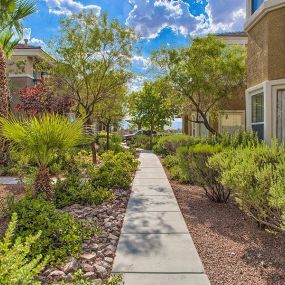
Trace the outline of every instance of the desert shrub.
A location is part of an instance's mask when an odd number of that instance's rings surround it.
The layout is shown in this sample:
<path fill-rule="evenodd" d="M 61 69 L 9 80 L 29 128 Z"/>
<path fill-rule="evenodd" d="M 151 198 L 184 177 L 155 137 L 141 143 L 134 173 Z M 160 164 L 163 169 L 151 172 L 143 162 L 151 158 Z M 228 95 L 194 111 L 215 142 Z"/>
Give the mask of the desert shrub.
<path fill-rule="evenodd" d="M 27 236 L 24 240 L 19 237 L 15 239 L 14 237 L 17 225 L 17 215 L 18 214 L 14 213 L 10 223 L 2 241 L 0 241 L 0 284 L 19 285 L 40 285 L 41 283 L 36 278 L 38 274 L 42 271 L 45 266 L 47 262 L 47 258 L 43 260 L 42 255 L 33 256 L 35 257 L 30 259 L 31 248 L 35 243 L 39 241 L 41 234 L 40 232 L 33 236 Z"/>
<path fill-rule="evenodd" d="M 254 146 L 258 146 L 260 142 L 258 137 L 256 133 L 252 132 L 240 131 L 234 134 L 224 133 L 219 136 L 220 137 L 214 137 L 213 139 L 215 143 L 218 143 L 224 147 L 230 147 L 232 148 Z"/>
<path fill-rule="evenodd" d="M 179 164 L 179 160 L 177 156 L 178 155 L 170 155 L 166 156 L 163 160 L 163 164 L 166 168 L 170 169 L 171 168 L 178 165 Z"/>
<path fill-rule="evenodd" d="M 152 144 L 151 146 L 150 140 L 150 136 L 146 135 L 138 135 L 127 139 L 127 145 L 134 148 L 140 148 L 148 150 L 151 150 L 156 144 L 159 139 L 157 136 L 153 136 L 152 140 Z"/>
<path fill-rule="evenodd" d="M 84 239 L 89 237 L 95 234 L 95 228 L 85 225 L 68 213 L 59 213 L 56 209 L 53 203 L 47 201 L 42 198 L 34 199 L 28 197 L 19 201 L 19 202 L 12 206 L 11 211 L 17 213 L 18 217 L 18 221 L 15 233 L 16 238 L 17 237 L 25 238 L 31 235 L 34 235 L 41 231 L 41 239 L 32 245 L 30 255 L 34 258 L 40 254 L 44 256 L 49 256 L 49 261 L 52 263 L 57 263 L 62 261 L 67 257 L 76 254 L 80 251 Z"/>
<path fill-rule="evenodd" d="M 219 179 L 220 173 L 219 171 L 208 166 L 208 159 L 217 153 L 219 153 L 223 150 L 222 146 L 218 145 L 203 145 L 199 144 L 188 149 L 188 155 L 184 157 L 184 161 L 186 160 L 186 163 L 183 164 L 187 166 L 187 160 L 192 176 L 192 180 L 204 189 L 207 197 L 212 201 L 220 203 L 223 203 L 227 201 L 230 195 L 230 191 L 220 183 Z"/>
<path fill-rule="evenodd" d="M 135 159 L 134 155 L 129 152 L 121 152 L 116 154 L 111 151 L 102 154 L 102 162 L 100 167 L 94 166 L 90 167 L 88 172 L 88 176 L 90 177 L 92 185 L 96 188 L 100 187 L 104 187 L 110 189 L 119 188 L 123 189 L 127 189 L 130 187 L 132 180 L 132 174 L 136 169 L 138 165 L 138 161 Z"/>
<path fill-rule="evenodd" d="M 61 208 L 75 204 L 88 205 L 98 205 L 113 198 L 113 194 L 107 188 L 99 187 L 95 188 L 88 180 L 82 180 L 81 176 L 72 175 L 68 175 L 65 180 L 58 180 L 54 188 L 54 202 L 57 208 Z"/>
<path fill-rule="evenodd" d="M 219 171 L 221 174 L 220 182 L 227 188 L 232 189 L 237 201 L 242 209 L 262 225 L 278 230 L 284 227 L 284 216 L 285 212 L 284 205 L 284 190 L 285 174 L 284 170 L 285 158 L 285 149 L 273 143 L 272 147 L 262 144 L 255 146 L 250 146 L 246 148 L 233 149 L 229 149 L 212 157 L 209 161 L 209 166 L 213 169 Z M 283 214 L 283 223 L 282 221 Z"/>
<path fill-rule="evenodd" d="M 206 139 L 198 137 L 188 136 L 190 135 L 174 134 L 176 135 L 164 136 L 160 137 L 157 142 L 153 149 L 156 154 L 167 156 L 165 155 L 175 154 L 177 149 L 182 146 L 189 146 L 193 145 L 206 141 Z"/>

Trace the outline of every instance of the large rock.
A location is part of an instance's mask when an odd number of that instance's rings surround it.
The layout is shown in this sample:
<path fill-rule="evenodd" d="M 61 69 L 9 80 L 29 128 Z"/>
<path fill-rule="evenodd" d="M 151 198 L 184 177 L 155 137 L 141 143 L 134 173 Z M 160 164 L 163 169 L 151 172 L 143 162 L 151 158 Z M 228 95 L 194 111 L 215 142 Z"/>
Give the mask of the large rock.
<path fill-rule="evenodd" d="M 99 277 L 103 279 L 107 277 L 108 272 L 107 272 L 106 268 L 105 268 L 102 266 L 95 264 L 94 267 L 95 270 L 99 276 Z"/>

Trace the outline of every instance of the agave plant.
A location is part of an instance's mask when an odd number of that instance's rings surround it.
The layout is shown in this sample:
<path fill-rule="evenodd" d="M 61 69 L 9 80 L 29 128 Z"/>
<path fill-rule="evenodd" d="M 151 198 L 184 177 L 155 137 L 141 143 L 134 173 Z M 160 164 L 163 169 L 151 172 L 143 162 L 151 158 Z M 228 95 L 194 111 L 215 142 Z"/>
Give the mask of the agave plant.
<path fill-rule="evenodd" d="M 85 134 L 83 128 L 84 122 L 81 118 L 71 123 L 66 117 L 55 114 L 45 114 L 40 117 L 36 117 L 20 119 L 13 117 L 8 118 L 0 117 L 0 135 L 1 135 L 11 142 L 10 147 L 28 157 L 37 164 L 38 168 L 34 184 L 34 192 L 35 196 L 42 192 L 46 193 L 48 198 L 52 198 L 52 192 L 51 181 L 49 173 L 49 166 L 53 159 L 58 155 L 64 153 L 74 147 L 88 142 L 88 139 Z"/>

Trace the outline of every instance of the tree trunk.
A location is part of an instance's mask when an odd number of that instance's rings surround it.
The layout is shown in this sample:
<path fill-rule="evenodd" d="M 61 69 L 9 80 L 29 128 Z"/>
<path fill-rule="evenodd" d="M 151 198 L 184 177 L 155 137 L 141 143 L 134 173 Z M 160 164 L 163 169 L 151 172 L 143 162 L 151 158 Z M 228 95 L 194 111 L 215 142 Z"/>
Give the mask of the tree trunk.
<path fill-rule="evenodd" d="M 93 164 L 96 164 L 97 162 L 97 154 L 96 145 L 96 141 L 94 141 L 90 144 L 92 155 L 92 160 Z M 89 126 L 91 126 L 93 122 L 92 121 L 89 117 L 87 121 L 86 120 L 86 125 Z M 91 132 L 90 135 L 93 135 Z"/>
<path fill-rule="evenodd" d="M 9 113 L 9 92 L 8 85 L 7 70 L 7 66 L 4 52 L 2 47 L 0 44 L 0 116 L 5 117 L 7 117 Z M 8 145 L 7 141 L 2 137 L 0 137 L 0 165 L 2 165 L 7 164 L 9 160 Z"/>
<path fill-rule="evenodd" d="M 110 148 L 110 124 L 109 122 L 106 126 L 107 135 L 106 138 L 106 150 L 109 150 Z"/>
<path fill-rule="evenodd" d="M 39 167 L 36 176 L 34 186 L 34 196 L 36 197 L 40 194 L 45 194 L 47 198 L 47 199 L 51 200 L 52 198 L 53 193 L 52 192 L 51 179 L 50 177 L 48 168 L 44 167 Z"/>
<path fill-rule="evenodd" d="M 150 149 L 152 149 L 153 143 L 153 127 L 151 127 L 150 132 Z"/>
<path fill-rule="evenodd" d="M 207 115 L 203 114 L 205 113 L 200 110 L 198 110 L 198 111 L 202 118 L 204 122 L 204 124 L 208 131 L 214 135 L 218 135 L 218 132 L 213 128 L 211 126 L 207 117 Z"/>

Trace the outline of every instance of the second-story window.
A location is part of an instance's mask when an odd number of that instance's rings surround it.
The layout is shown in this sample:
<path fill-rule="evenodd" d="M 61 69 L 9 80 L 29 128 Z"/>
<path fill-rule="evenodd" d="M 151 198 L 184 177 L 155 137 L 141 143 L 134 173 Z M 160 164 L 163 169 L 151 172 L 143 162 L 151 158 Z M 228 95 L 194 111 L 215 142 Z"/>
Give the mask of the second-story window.
<path fill-rule="evenodd" d="M 265 0 L 252 0 L 252 14 L 261 6 L 264 1 Z"/>

